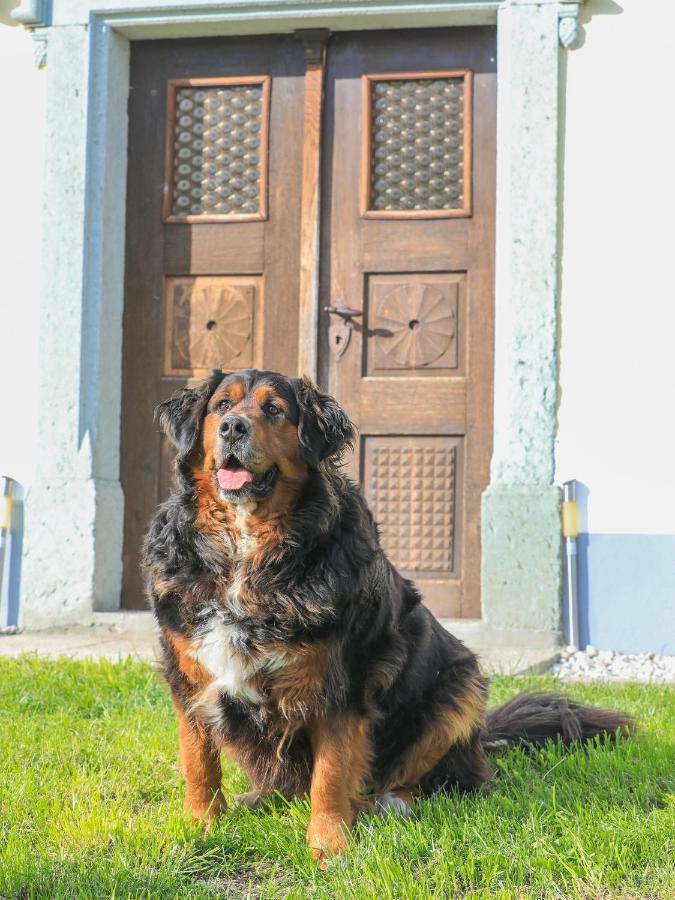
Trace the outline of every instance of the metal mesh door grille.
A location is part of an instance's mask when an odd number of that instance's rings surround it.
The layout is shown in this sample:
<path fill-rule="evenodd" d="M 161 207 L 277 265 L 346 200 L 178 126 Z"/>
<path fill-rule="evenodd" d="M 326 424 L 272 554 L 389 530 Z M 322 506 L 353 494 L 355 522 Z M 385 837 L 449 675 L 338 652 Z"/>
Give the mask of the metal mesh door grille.
<path fill-rule="evenodd" d="M 368 84 L 366 138 L 368 144 L 366 209 L 376 213 L 439 214 L 466 214 L 468 210 L 468 192 L 466 188 L 468 173 L 467 151 L 470 125 L 467 109 L 469 89 L 466 75 L 454 77 L 420 77 L 414 78 L 366 76 Z"/>
<path fill-rule="evenodd" d="M 247 217 L 258 218 L 264 216 L 264 188 L 266 152 L 267 90 L 264 81 L 250 84 L 171 85 L 169 129 L 170 133 L 170 163 L 168 177 L 169 202 L 165 210 L 168 218 L 209 217 Z"/>

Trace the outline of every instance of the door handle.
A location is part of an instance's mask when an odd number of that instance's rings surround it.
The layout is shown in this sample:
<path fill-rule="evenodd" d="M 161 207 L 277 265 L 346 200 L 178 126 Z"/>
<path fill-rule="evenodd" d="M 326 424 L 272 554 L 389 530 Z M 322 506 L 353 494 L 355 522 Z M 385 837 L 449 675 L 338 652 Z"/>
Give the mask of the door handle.
<path fill-rule="evenodd" d="M 354 308 L 330 305 L 323 308 L 332 316 L 338 317 L 339 321 L 332 323 L 329 328 L 329 344 L 331 351 L 338 361 L 347 349 L 351 338 L 353 323 L 353 319 L 363 315 L 362 311 Z"/>
<path fill-rule="evenodd" d="M 348 307 L 327 306 L 323 309 L 332 315 L 342 318 L 345 322 L 350 323 L 351 319 L 353 318 L 362 316 L 362 312 L 363 311 Z"/>

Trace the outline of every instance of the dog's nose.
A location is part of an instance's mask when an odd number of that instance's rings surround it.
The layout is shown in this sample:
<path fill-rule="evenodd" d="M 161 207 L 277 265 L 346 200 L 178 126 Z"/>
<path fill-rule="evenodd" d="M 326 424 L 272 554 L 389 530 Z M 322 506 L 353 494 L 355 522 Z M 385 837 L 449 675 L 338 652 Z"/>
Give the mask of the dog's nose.
<path fill-rule="evenodd" d="M 220 427 L 220 432 L 223 437 L 228 438 L 232 441 L 234 441 L 249 434 L 251 429 L 250 423 L 248 419 L 242 416 L 232 415 L 228 415 L 223 418 Z"/>

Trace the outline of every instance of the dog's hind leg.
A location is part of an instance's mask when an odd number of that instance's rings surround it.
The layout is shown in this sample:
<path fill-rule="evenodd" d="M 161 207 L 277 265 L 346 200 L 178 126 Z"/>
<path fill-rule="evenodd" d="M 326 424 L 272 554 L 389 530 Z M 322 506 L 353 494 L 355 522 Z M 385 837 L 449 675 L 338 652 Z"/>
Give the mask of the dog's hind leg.
<path fill-rule="evenodd" d="M 452 745 L 444 756 L 419 781 L 418 788 L 421 795 L 428 795 L 437 791 L 445 791 L 455 789 L 463 793 L 475 792 L 494 777 L 481 741 L 481 732 L 477 729 L 473 735 Z"/>
<path fill-rule="evenodd" d="M 396 763 L 387 773 L 385 781 L 378 788 L 384 794 L 408 785 L 414 792 L 428 793 L 427 784 L 436 784 L 436 790 L 446 783 L 455 783 L 463 787 L 476 786 L 490 778 L 490 769 L 480 741 L 484 718 L 484 703 L 485 691 L 482 679 L 476 678 L 468 681 L 461 692 L 457 693 L 452 703 L 439 708 L 426 728 L 406 749 Z M 439 772 L 442 776 L 439 782 L 436 777 Z"/>

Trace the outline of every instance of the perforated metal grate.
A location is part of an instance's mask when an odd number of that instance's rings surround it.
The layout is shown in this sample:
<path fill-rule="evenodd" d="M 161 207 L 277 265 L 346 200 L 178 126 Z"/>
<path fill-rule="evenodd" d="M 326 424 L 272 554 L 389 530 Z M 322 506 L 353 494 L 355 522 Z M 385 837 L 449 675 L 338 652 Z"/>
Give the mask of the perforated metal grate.
<path fill-rule="evenodd" d="M 170 215 L 174 217 L 252 215 L 261 212 L 261 185 L 263 180 L 265 101 L 263 84 L 252 84 L 176 87 L 173 128 L 173 155 Z"/>
<path fill-rule="evenodd" d="M 464 109 L 465 81 L 463 77 L 446 78 L 420 78 L 412 80 L 371 80 L 371 126 L 370 195 L 368 207 L 376 211 L 403 211 L 462 210 L 464 206 Z"/>

